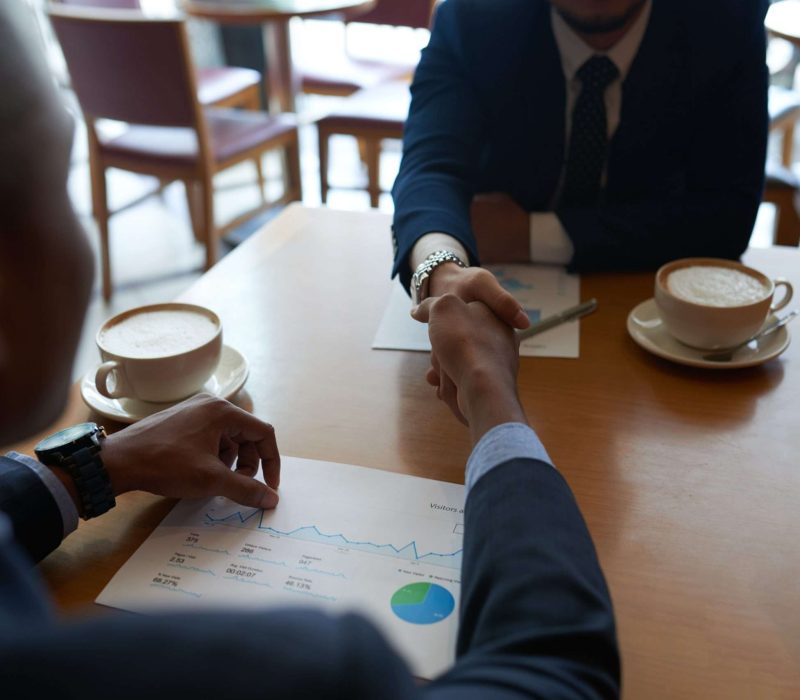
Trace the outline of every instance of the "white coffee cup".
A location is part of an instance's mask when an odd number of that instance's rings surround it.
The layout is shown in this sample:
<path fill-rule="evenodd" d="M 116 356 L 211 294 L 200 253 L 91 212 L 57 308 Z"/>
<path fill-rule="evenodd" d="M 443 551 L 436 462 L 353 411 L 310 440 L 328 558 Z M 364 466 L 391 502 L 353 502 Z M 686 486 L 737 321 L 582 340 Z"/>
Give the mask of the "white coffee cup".
<path fill-rule="evenodd" d="M 110 398 L 128 397 L 150 402 L 176 402 L 199 392 L 218 366 L 222 348 L 222 326 L 219 317 L 212 311 L 202 306 L 180 303 L 165 303 L 130 309 L 106 321 L 97 332 L 96 341 L 103 362 L 97 370 L 95 377 L 96 389 L 103 395 Z"/>
<path fill-rule="evenodd" d="M 656 273 L 654 295 L 661 318 L 669 333 L 684 344 L 701 349 L 723 349 L 741 344 L 760 330 L 769 314 L 785 307 L 792 298 L 793 288 L 789 282 L 782 279 L 772 280 L 759 271 L 734 261 L 714 258 L 686 258 L 663 265 Z M 785 291 L 780 302 L 773 303 L 776 287 L 783 287 Z"/>

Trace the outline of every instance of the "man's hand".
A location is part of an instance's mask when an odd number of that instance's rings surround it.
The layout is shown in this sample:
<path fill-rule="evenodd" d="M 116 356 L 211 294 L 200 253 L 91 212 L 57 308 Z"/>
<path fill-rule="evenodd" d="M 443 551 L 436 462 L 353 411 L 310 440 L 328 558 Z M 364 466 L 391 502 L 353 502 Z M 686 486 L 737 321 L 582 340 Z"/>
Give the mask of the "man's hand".
<path fill-rule="evenodd" d="M 522 329 L 529 327 L 530 322 L 524 310 L 517 300 L 502 287 L 494 275 L 487 270 L 479 267 L 462 268 L 454 263 L 444 263 L 433 270 L 429 284 L 429 297 L 439 297 L 445 294 L 453 294 L 467 303 L 477 301 L 482 302 L 501 320 L 511 327 Z"/>
<path fill-rule="evenodd" d="M 412 311 L 412 315 L 417 321 L 429 323 L 429 335 L 432 346 L 432 365 L 427 374 L 427 381 L 437 388 L 437 396 L 444 401 L 461 421 L 469 425 L 474 443 L 492 427 L 507 422 L 528 422 L 518 399 L 516 381 L 518 369 L 518 341 L 513 330 L 494 315 L 487 306 L 479 302 L 466 303 L 455 295 L 448 294 L 440 297 L 429 297 Z"/>
<path fill-rule="evenodd" d="M 504 263 L 523 263 L 530 262 L 530 215 L 508 195 L 503 193 L 476 194 L 471 205 L 471 224 L 476 241 L 480 258 L 485 264 Z"/>
<path fill-rule="evenodd" d="M 228 402 L 208 395 L 198 395 L 108 437 L 103 444 L 102 457 L 116 495 L 133 490 L 142 490 L 169 497 L 199 498 L 214 496 L 224 496 L 249 507 L 272 508 L 277 504 L 280 469 L 280 460 L 273 427 Z M 267 486 L 254 479 L 261 464 Z M 231 469 L 236 460 L 236 470 Z"/>

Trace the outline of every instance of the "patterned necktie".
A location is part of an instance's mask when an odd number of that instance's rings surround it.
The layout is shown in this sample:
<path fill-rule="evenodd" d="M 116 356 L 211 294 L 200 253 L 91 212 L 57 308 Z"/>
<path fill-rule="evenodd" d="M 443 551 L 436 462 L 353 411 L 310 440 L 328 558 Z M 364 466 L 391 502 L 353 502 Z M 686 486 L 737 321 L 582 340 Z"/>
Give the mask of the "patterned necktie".
<path fill-rule="evenodd" d="M 597 204 L 600 192 L 601 178 L 608 151 L 607 121 L 604 96 L 605 90 L 619 75 L 618 69 L 608 57 L 598 55 L 587 60 L 576 73 L 581 82 L 581 91 L 573 109 L 570 141 L 563 187 L 559 205 L 564 208 L 587 207 Z"/>

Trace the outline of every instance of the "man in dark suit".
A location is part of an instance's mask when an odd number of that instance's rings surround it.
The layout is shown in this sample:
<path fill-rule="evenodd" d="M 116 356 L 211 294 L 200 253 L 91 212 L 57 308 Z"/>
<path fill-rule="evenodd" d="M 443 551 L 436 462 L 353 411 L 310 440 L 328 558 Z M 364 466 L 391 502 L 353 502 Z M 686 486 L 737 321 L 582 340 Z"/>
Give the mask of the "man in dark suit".
<path fill-rule="evenodd" d="M 475 267 L 481 262 L 538 262 L 566 264 L 575 271 L 650 268 L 683 256 L 738 257 L 747 246 L 761 196 L 767 131 L 764 0 L 448 0 L 439 6 L 428 47 L 424 51 L 414 79 L 401 168 L 394 187 L 395 270 L 405 288 L 418 267 L 421 296 L 451 291 L 466 299 L 483 299 L 508 323 L 522 328 L 528 324 L 519 306 L 488 273 Z"/>
<path fill-rule="evenodd" d="M 570 491 L 527 422 L 515 390 L 518 358 L 514 334 L 486 306 L 449 295 L 425 301 L 414 313 L 429 329 L 436 360 L 427 377 L 441 398 L 468 426 L 475 445 L 465 473 L 467 491 L 458 659 L 450 671 L 423 688 L 415 684 L 404 663 L 369 622 L 355 615 L 334 616 L 296 609 L 276 612 L 106 617 L 66 623 L 56 619 L 30 562 L 46 555 L 74 528 L 78 509 L 86 518 L 94 515 L 65 470 L 13 453 L 0 458 L 0 686 L 4 698 L 174 698 L 178 697 L 373 698 L 508 699 L 534 697 L 614 698 L 619 695 L 619 663 L 611 603 L 590 537 Z M 33 61 L 23 0 L 0 3 L 0 83 L 5 87 L 0 109 L 0 162 L 4 163 L 0 225 L 0 392 L 3 408 L 2 441 L 10 441 L 41 427 L 60 410 L 91 280 L 85 241 L 65 193 L 71 125 L 56 98 L 41 59 Z M 279 463 L 271 427 L 225 402 L 200 397 L 106 438 L 95 455 L 115 495 L 140 488 L 171 496 L 201 496 L 219 492 L 245 503 L 274 508 L 278 494 L 251 478 L 260 465 L 269 484 L 277 487 Z M 238 470 L 229 470 L 238 452 Z"/>

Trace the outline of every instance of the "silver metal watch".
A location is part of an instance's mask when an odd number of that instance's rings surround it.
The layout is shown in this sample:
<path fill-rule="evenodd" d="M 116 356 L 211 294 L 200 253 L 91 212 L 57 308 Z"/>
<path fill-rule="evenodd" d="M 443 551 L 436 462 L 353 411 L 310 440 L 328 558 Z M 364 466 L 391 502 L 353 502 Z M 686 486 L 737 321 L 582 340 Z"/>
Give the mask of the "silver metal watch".
<path fill-rule="evenodd" d="M 429 254 L 426 258 L 416 269 L 411 281 L 411 295 L 414 306 L 420 303 L 428 296 L 430 277 L 433 271 L 439 266 L 445 263 L 452 262 L 463 268 L 466 267 L 465 263 L 453 252 L 446 250 L 439 250 Z"/>

